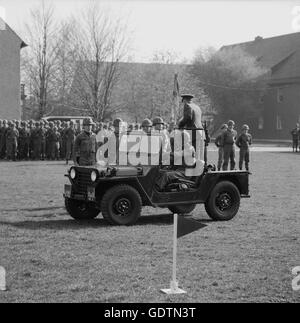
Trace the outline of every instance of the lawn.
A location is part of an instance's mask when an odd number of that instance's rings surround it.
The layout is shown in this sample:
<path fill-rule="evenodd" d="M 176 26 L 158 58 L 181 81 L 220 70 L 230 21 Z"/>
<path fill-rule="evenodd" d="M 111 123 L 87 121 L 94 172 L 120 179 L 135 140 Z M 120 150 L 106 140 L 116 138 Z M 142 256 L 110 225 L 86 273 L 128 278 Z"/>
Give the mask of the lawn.
<path fill-rule="evenodd" d="M 209 226 L 178 240 L 178 284 L 188 292 L 184 295 L 168 296 L 161 293 L 160 288 L 168 288 L 171 277 L 172 253 L 172 216 L 168 210 L 145 208 L 137 225 L 130 227 L 110 226 L 100 217 L 93 221 L 79 223 L 71 219 L 63 208 L 62 185 L 68 181 L 64 176 L 66 168 L 63 162 L 0 162 L 0 266 L 6 267 L 8 291 L 0 293 L 0 302 L 279 302 L 300 302 L 300 293 L 292 290 L 292 268 L 300 265 L 300 217 L 299 213 L 300 165 L 300 155 L 285 151 L 265 151 L 261 150 L 252 152 L 250 184 L 251 198 L 242 200 L 239 213 L 231 222 L 211 222 L 200 204 L 193 213 L 193 217 L 204 221 Z M 215 160 L 217 152 L 210 152 L 209 157 Z"/>

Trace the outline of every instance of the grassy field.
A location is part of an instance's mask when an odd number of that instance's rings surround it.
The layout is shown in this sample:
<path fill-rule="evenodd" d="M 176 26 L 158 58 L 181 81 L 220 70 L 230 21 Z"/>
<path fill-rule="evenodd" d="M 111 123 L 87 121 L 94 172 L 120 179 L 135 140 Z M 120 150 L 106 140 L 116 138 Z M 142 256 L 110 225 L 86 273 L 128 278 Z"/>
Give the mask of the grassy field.
<path fill-rule="evenodd" d="M 252 152 L 251 169 L 253 173 L 250 179 L 251 199 L 242 200 L 240 211 L 233 221 L 223 223 L 211 222 L 207 216 L 203 206 L 198 206 L 192 216 L 203 221 L 209 226 L 180 239 L 178 243 L 178 278 L 180 286 L 187 291 L 187 295 L 167 296 L 159 292 L 161 288 L 168 288 L 171 275 L 172 253 L 172 216 L 167 210 L 146 208 L 137 225 L 130 227 L 110 226 L 101 218 L 85 223 L 76 223 L 64 211 L 62 194 L 66 168 L 63 162 L 0 162 L 0 266 L 6 267 L 8 292 L 0 292 L 0 302 L 263 302 L 300 302 L 300 292 L 294 292 L 291 287 L 292 268 L 300 265 L 300 217 L 299 213 L 300 165 L 300 155 L 282 151 L 274 152 Z M 209 156 L 215 161 L 216 153 L 210 152 Z"/>

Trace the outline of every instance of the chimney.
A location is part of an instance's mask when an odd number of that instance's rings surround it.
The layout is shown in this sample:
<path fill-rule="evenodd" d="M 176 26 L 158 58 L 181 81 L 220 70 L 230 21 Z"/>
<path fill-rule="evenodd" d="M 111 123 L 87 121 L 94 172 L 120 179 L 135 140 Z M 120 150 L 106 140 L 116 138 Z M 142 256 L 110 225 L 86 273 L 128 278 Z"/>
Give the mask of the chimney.
<path fill-rule="evenodd" d="M 257 36 L 256 38 L 255 36 L 255 41 L 258 41 L 263 40 L 263 37 L 259 36 Z"/>

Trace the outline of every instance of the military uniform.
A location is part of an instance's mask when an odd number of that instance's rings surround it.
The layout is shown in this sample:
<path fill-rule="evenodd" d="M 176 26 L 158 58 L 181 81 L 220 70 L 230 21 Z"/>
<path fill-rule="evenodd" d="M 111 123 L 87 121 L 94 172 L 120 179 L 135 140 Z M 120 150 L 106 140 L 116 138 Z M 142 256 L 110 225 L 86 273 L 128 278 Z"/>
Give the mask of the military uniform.
<path fill-rule="evenodd" d="M 74 145 L 74 160 L 75 164 L 77 164 L 81 166 L 91 166 L 95 164 L 96 162 L 96 149 L 97 147 L 96 136 L 92 131 L 88 131 L 85 129 L 76 137 Z M 83 126 L 91 126 L 93 125 L 93 121 L 89 118 L 83 120 Z"/>
<path fill-rule="evenodd" d="M 0 128 L 0 159 L 4 159 L 6 156 L 6 133 L 8 128 L 7 125 L 7 121 L 5 120 L 3 120 L 2 125 Z"/>
<path fill-rule="evenodd" d="M 233 170 L 235 169 L 235 147 L 234 145 L 236 140 L 237 134 L 237 132 L 233 129 L 228 128 L 228 129 L 227 130 L 223 132 L 221 139 L 221 145 L 223 146 L 224 152 L 224 156 L 223 167 L 222 167 L 224 171 L 228 170 L 229 159 L 230 161 L 230 169 Z M 229 127 L 231 123 L 230 120 L 228 123 L 228 127 Z"/>
<path fill-rule="evenodd" d="M 298 151 L 299 143 L 300 129 L 298 124 L 297 123 L 296 128 L 294 128 L 291 132 L 292 138 L 292 142 L 293 152 Z"/>
<path fill-rule="evenodd" d="M 6 134 L 6 142 L 7 158 L 8 160 L 12 160 L 15 161 L 17 156 L 18 142 L 19 133 L 15 126 L 15 124 L 11 123 L 9 128 L 7 129 Z"/>
<path fill-rule="evenodd" d="M 31 134 L 32 146 L 33 152 L 32 156 L 34 160 L 41 160 L 42 156 L 42 147 L 44 132 L 42 128 L 41 129 L 40 124 L 38 121 L 36 124 L 36 128 L 33 129 Z"/>
<path fill-rule="evenodd" d="M 252 143 L 252 135 L 246 132 L 242 132 L 244 133 L 240 134 L 236 141 L 236 145 L 240 148 L 239 165 L 239 169 L 242 170 L 243 164 L 244 160 L 245 162 L 245 167 L 248 172 L 249 168 L 249 147 Z M 246 125 L 244 125 L 243 128 L 243 130 L 247 130 L 250 128 Z"/>
<path fill-rule="evenodd" d="M 27 127 L 26 122 L 22 122 L 21 125 L 22 126 L 19 131 L 19 149 L 18 147 L 19 155 L 19 159 L 28 159 L 29 155 L 30 134 L 30 130 Z"/>
<path fill-rule="evenodd" d="M 64 134 L 66 145 L 66 161 L 68 164 L 68 161 L 72 159 L 73 152 L 75 139 L 76 137 L 76 131 L 73 125 L 73 123 L 70 123 L 70 127 L 65 130 Z"/>
<path fill-rule="evenodd" d="M 218 135 L 215 140 L 215 144 L 218 148 L 218 159 L 217 168 L 219 172 L 221 169 L 224 157 L 224 148 L 221 141 L 222 139 L 222 135 L 224 130 L 227 129 L 227 125 L 225 124 L 221 127 L 221 131 Z"/>

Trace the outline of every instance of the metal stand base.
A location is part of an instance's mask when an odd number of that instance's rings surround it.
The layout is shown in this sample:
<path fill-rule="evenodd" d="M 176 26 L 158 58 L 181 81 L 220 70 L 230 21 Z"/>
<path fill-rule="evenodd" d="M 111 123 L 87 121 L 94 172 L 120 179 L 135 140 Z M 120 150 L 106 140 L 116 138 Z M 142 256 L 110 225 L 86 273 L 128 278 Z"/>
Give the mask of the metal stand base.
<path fill-rule="evenodd" d="M 178 287 L 178 282 L 171 281 L 170 285 L 170 289 L 161 289 L 161 293 L 162 292 L 169 295 L 172 294 L 183 294 L 187 293 L 187 292 L 183 290 Z"/>

